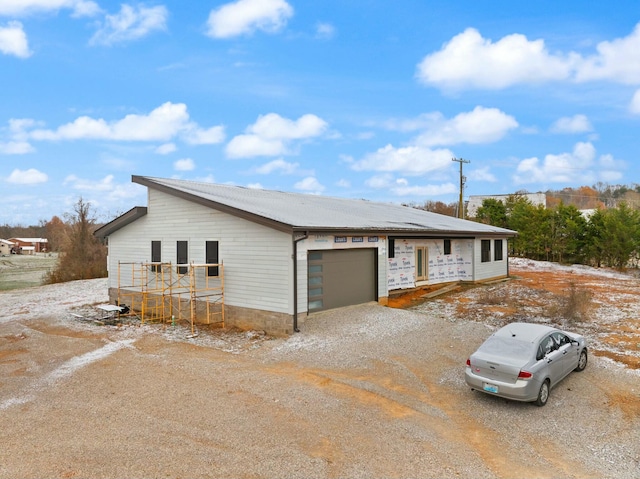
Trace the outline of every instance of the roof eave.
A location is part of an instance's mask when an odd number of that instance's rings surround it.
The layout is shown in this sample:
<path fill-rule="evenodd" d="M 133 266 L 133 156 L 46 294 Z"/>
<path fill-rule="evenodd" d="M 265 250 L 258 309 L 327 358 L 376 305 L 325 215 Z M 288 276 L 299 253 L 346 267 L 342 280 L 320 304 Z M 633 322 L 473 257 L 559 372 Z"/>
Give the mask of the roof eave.
<path fill-rule="evenodd" d="M 106 224 L 97 229 L 93 234 L 99 238 L 104 238 L 109 236 L 118 230 L 144 216 L 147 214 L 147 207 L 137 206 L 135 207 Z"/>
<path fill-rule="evenodd" d="M 337 234 L 335 233 L 366 235 L 405 237 L 423 237 L 427 236 L 436 238 L 443 237 L 449 238 L 454 237 L 464 238 L 487 237 L 515 237 L 518 233 L 514 231 L 494 231 L 490 232 L 470 231 L 442 230 L 432 230 L 426 229 L 422 230 L 410 229 L 386 229 L 364 228 L 329 227 L 325 226 L 319 227 L 300 226 L 296 226 L 292 228 L 294 232 L 303 232 L 317 234 Z"/>

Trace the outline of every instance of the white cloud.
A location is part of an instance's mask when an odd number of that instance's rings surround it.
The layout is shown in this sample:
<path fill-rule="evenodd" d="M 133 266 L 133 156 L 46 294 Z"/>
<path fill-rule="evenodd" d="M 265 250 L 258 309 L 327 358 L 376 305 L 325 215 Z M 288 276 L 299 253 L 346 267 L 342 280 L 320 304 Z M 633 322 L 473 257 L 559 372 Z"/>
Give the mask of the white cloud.
<path fill-rule="evenodd" d="M 417 138 L 416 143 L 427 147 L 441 145 L 453 145 L 461 143 L 480 144 L 495 142 L 502 138 L 512 129 L 518 127 L 518 122 L 511 116 L 495 108 L 485 108 L 478 105 L 473 111 L 461 113 L 449 120 L 432 116 L 432 124 L 428 126 L 427 130 Z"/>
<path fill-rule="evenodd" d="M 14 169 L 7 179 L 7 182 L 15 184 L 26 185 L 32 185 L 44 183 L 48 181 L 48 175 L 34 168 L 31 168 L 26 170 Z"/>
<path fill-rule="evenodd" d="M 396 148 L 391 145 L 387 145 L 373 153 L 368 154 L 362 159 L 352 163 L 351 168 L 358 171 L 402 172 L 403 174 L 418 175 L 430 172 L 447 169 L 451 166 L 451 159 L 455 156 L 450 150 L 446 149 L 431 150 L 427 148 L 416 146 L 412 146 Z"/>
<path fill-rule="evenodd" d="M 22 58 L 27 58 L 33 54 L 29 49 L 26 33 L 24 32 L 22 23 L 17 21 L 9 21 L 6 26 L 0 26 L 0 52 L 6 55 L 13 55 Z"/>
<path fill-rule="evenodd" d="M 175 152 L 177 149 L 176 144 L 171 142 L 169 143 L 165 143 L 157 147 L 155 151 L 158 154 L 162 155 L 166 155 Z"/>
<path fill-rule="evenodd" d="M 631 101 L 629 107 L 630 112 L 634 114 L 640 114 L 640 90 L 636 90 L 636 91 L 633 96 Z"/>
<path fill-rule="evenodd" d="M 554 122 L 550 129 L 552 132 L 564 134 L 581 133 L 592 131 L 594 129 L 586 116 L 581 114 L 577 114 L 572 117 L 563 117 Z"/>
<path fill-rule="evenodd" d="M 258 156 L 274 156 L 288 154 L 292 141 L 308 139 L 322 135 L 326 130 L 328 125 L 323 119 L 311 114 L 307 114 L 294 121 L 280 116 L 274 113 L 270 113 L 259 117 L 257 121 L 246 129 L 246 134 L 236 136 L 227 144 L 226 151 L 227 156 L 233 158 L 242 158 Z"/>
<path fill-rule="evenodd" d="M 294 184 L 294 188 L 298 190 L 316 194 L 320 193 L 325 190 L 325 187 L 319 183 L 319 181 L 314 177 L 307 177 L 302 180 Z"/>
<path fill-rule="evenodd" d="M 590 81 L 607 81 L 632 85 L 640 84 L 640 22 L 628 36 L 598 43 L 594 54 L 585 57 L 574 52 L 562 53 L 550 53 L 542 40 L 530 40 L 522 34 L 507 35 L 496 42 L 483 38 L 477 30 L 470 28 L 455 36 L 439 50 L 424 57 L 417 67 L 417 79 L 425 85 L 431 85 L 445 90 L 478 89 L 502 89 L 518 84 L 537 84 L 553 81 L 585 82 Z"/>
<path fill-rule="evenodd" d="M 611 41 L 603 41 L 596 46 L 597 53 L 581 61 L 576 71 L 576 80 L 580 82 L 599 80 L 607 80 L 627 84 L 640 84 L 640 24 L 637 24 L 633 32 L 626 37 L 615 39 Z"/>
<path fill-rule="evenodd" d="M 215 126 L 208 129 L 194 128 L 186 129 L 182 136 L 187 143 L 194 145 L 215 144 L 221 143 L 225 138 L 225 128 L 222 126 Z"/>
<path fill-rule="evenodd" d="M 27 142 L 19 141 L 10 141 L 5 143 L 0 142 L 0 154 L 11 155 L 17 155 L 31 153 L 36 150 Z"/>
<path fill-rule="evenodd" d="M 458 191 L 457 186 L 451 183 L 446 183 L 438 185 L 411 185 L 409 181 L 405 178 L 396 178 L 390 174 L 382 174 L 371 177 L 365 181 L 365 185 L 371 188 L 387 190 L 397 196 L 434 196 L 454 193 Z"/>
<path fill-rule="evenodd" d="M 343 178 L 334 183 L 336 184 L 335 185 L 342 188 L 350 188 L 351 186 L 351 182 L 348 180 Z"/>
<path fill-rule="evenodd" d="M 89 0 L 2 0 L 0 3 L 0 15 L 9 16 L 25 16 L 33 13 L 42 12 L 54 12 L 63 9 L 68 9 L 72 10 L 72 15 L 77 17 L 84 16 L 92 16 L 100 12 L 100 8 L 96 2 Z"/>
<path fill-rule="evenodd" d="M 167 141 L 177 137 L 183 137 L 185 141 L 190 142 L 200 139 L 211 139 L 211 131 L 216 129 L 202 130 L 194 123 L 190 121 L 186 105 L 182 103 L 175 104 L 170 102 L 166 102 L 146 115 L 130 114 L 119 120 L 110 122 L 103 119 L 95 119 L 87 116 L 83 116 L 54 130 L 36 129 L 29 132 L 29 137 L 35 140 L 48 140 L 52 141 L 67 140 L 98 139 L 118 141 Z"/>
<path fill-rule="evenodd" d="M 335 35 L 335 27 L 328 23 L 318 23 L 316 26 L 316 38 L 326 40 L 332 39 Z"/>
<path fill-rule="evenodd" d="M 613 182 L 621 180 L 623 178 L 623 174 L 622 170 L 626 169 L 626 165 L 623 161 L 615 160 L 613 156 L 609 154 L 606 154 L 599 157 L 598 164 L 601 169 L 599 173 L 599 180 L 606 182 Z"/>
<path fill-rule="evenodd" d="M 488 167 L 485 167 L 472 170 L 467 174 L 468 179 L 474 181 L 496 182 L 497 180 L 494 174 L 490 172 Z"/>
<path fill-rule="evenodd" d="M 284 118 L 274 113 L 270 113 L 259 117 L 256 123 L 250 126 L 247 131 L 263 138 L 270 139 L 299 139 L 312 137 L 320 135 L 326 130 L 327 126 L 325 121 L 313 114 L 305 114 L 295 121 Z"/>
<path fill-rule="evenodd" d="M 292 174 L 296 172 L 299 167 L 299 163 L 291 163 L 287 162 L 282 159 L 278 159 L 267 163 L 259 167 L 255 171 L 259 174 L 270 174 L 278 171 L 283 174 Z"/>
<path fill-rule="evenodd" d="M 89 43 L 93 45 L 111 45 L 117 43 L 139 39 L 147 35 L 152 32 L 160 30 L 166 30 L 166 23 L 168 15 L 168 9 L 164 6 L 146 7 L 139 5 L 134 7 L 122 3 L 120 12 L 113 15 L 106 15 L 103 23 L 96 33 L 91 38 Z"/>
<path fill-rule="evenodd" d="M 228 38 L 245 34 L 250 34 L 258 30 L 270 33 L 279 32 L 293 14 L 293 8 L 284 0 L 238 0 L 226 4 L 210 12 L 207 24 L 208 26 L 207 35 L 214 38 Z"/>
<path fill-rule="evenodd" d="M 610 155 L 602 155 L 598 164 L 596 160 L 596 149 L 590 142 L 578 142 L 571 153 L 547 154 L 542 162 L 536 157 L 522 160 L 518 165 L 514 179 L 516 183 L 522 184 L 539 182 L 545 184 L 551 183 L 584 184 L 591 184 L 599 178 L 602 173 L 596 172 L 599 168 L 609 176 L 613 174 L 612 165 L 618 168 L 623 167 L 622 163 L 615 163 Z"/>
<path fill-rule="evenodd" d="M 185 159 L 180 159 L 174 162 L 174 169 L 178 171 L 191 171 L 195 169 L 195 162 L 190 158 L 183 158 Z"/>
<path fill-rule="evenodd" d="M 396 196 L 424 196 L 428 197 L 442 195 L 447 195 L 458 192 L 458 187 L 451 183 L 446 183 L 439 185 L 419 185 L 415 186 L 403 185 L 399 185 L 390 189 Z"/>
<path fill-rule="evenodd" d="M 371 188 L 378 189 L 389 189 L 394 183 L 394 178 L 392 174 L 385 174 L 375 175 L 364 181 L 365 185 Z"/>
<path fill-rule="evenodd" d="M 114 182 L 114 175 L 108 175 L 101 179 L 97 180 L 93 180 L 80 178 L 74 175 L 70 175 L 65 178 L 63 184 L 71 189 L 84 192 L 89 196 L 94 195 L 94 198 L 88 200 L 92 205 L 99 206 L 105 204 L 120 203 L 125 200 L 121 207 L 129 208 L 131 199 L 136 197 L 141 198 L 144 194 L 144 188 L 140 185 L 129 182 L 119 184 Z"/>
<path fill-rule="evenodd" d="M 440 51 L 427 55 L 418 65 L 417 77 L 422 83 L 446 89 L 457 90 L 467 88 L 500 89 L 519 83 L 538 83 L 554 80 L 562 80 L 568 78 L 576 58 L 575 54 L 564 56 L 549 54 L 543 40 L 530 41 L 524 35 L 518 34 L 507 35 L 496 42 L 483 38 L 476 29 L 469 28 L 452 38 Z"/>
<path fill-rule="evenodd" d="M 63 185 L 68 186 L 74 189 L 83 191 L 94 192 L 96 191 L 101 192 L 111 191 L 114 187 L 114 182 L 113 184 L 114 176 L 112 175 L 108 175 L 99 181 L 83 179 L 71 174 L 65 178 Z"/>
<path fill-rule="evenodd" d="M 226 147 L 226 153 L 229 158 L 243 158 L 259 156 L 276 156 L 286 153 L 284 142 L 277 140 L 266 140 L 254 135 L 238 135 L 229 142 Z"/>

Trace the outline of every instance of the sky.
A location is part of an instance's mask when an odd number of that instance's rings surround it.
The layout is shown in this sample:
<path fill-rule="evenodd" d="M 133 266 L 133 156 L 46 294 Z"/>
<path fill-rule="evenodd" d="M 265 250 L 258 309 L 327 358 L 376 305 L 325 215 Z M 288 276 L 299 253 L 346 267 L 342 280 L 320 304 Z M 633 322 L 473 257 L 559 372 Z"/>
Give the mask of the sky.
<path fill-rule="evenodd" d="M 635 157 L 640 133 L 640 1 L 603 2 L 559 1 L 321 0 L 149 1 L 141 2 L 94 0 L 0 0 L 0 225 L 29 226 L 69 214 L 80 198 L 89 203 L 98 222 L 107 222 L 135 206 L 147 205 L 146 188 L 131 182 L 132 175 L 183 179 L 302 193 L 418 205 L 427 201 L 458 202 L 462 165 L 465 197 L 608 184 L 640 184 L 640 164 Z"/>

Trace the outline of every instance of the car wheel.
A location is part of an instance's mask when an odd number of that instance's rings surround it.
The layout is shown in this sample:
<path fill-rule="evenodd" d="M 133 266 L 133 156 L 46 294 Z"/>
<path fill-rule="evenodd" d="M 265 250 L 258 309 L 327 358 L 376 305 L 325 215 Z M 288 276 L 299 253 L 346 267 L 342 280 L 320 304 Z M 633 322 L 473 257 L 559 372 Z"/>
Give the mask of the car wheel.
<path fill-rule="evenodd" d="M 580 355 L 577 367 L 576 366 L 575 371 L 579 372 L 584 370 L 586 368 L 588 360 L 587 350 L 583 349 Z"/>
<path fill-rule="evenodd" d="M 549 385 L 549 381 L 547 378 L 542 384 L 539 391 L 538 397 L 535 403 L 536 405 L 540 407 L 544 406 L 547 402 L 549 395 L 550 390 Z"/>

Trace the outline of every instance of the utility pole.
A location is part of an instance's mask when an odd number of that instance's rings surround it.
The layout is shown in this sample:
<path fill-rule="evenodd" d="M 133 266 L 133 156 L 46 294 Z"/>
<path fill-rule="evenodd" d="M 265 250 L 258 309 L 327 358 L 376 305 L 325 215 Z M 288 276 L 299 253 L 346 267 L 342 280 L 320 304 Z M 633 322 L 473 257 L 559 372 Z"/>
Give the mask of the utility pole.
<path fill-rule="evenodd" d="M 452 161 L 459 163 L 460 173 L 460 184 L 459 191 L 460 189 L 459 197 L 458 218 L 464 218 L 464 211 L 463 194 L 464 184 L 466 179 L 463 175 L 463 163 L 470 163 L 470 160 L 466 160 L 462 159 L 452 158 Z"/>

